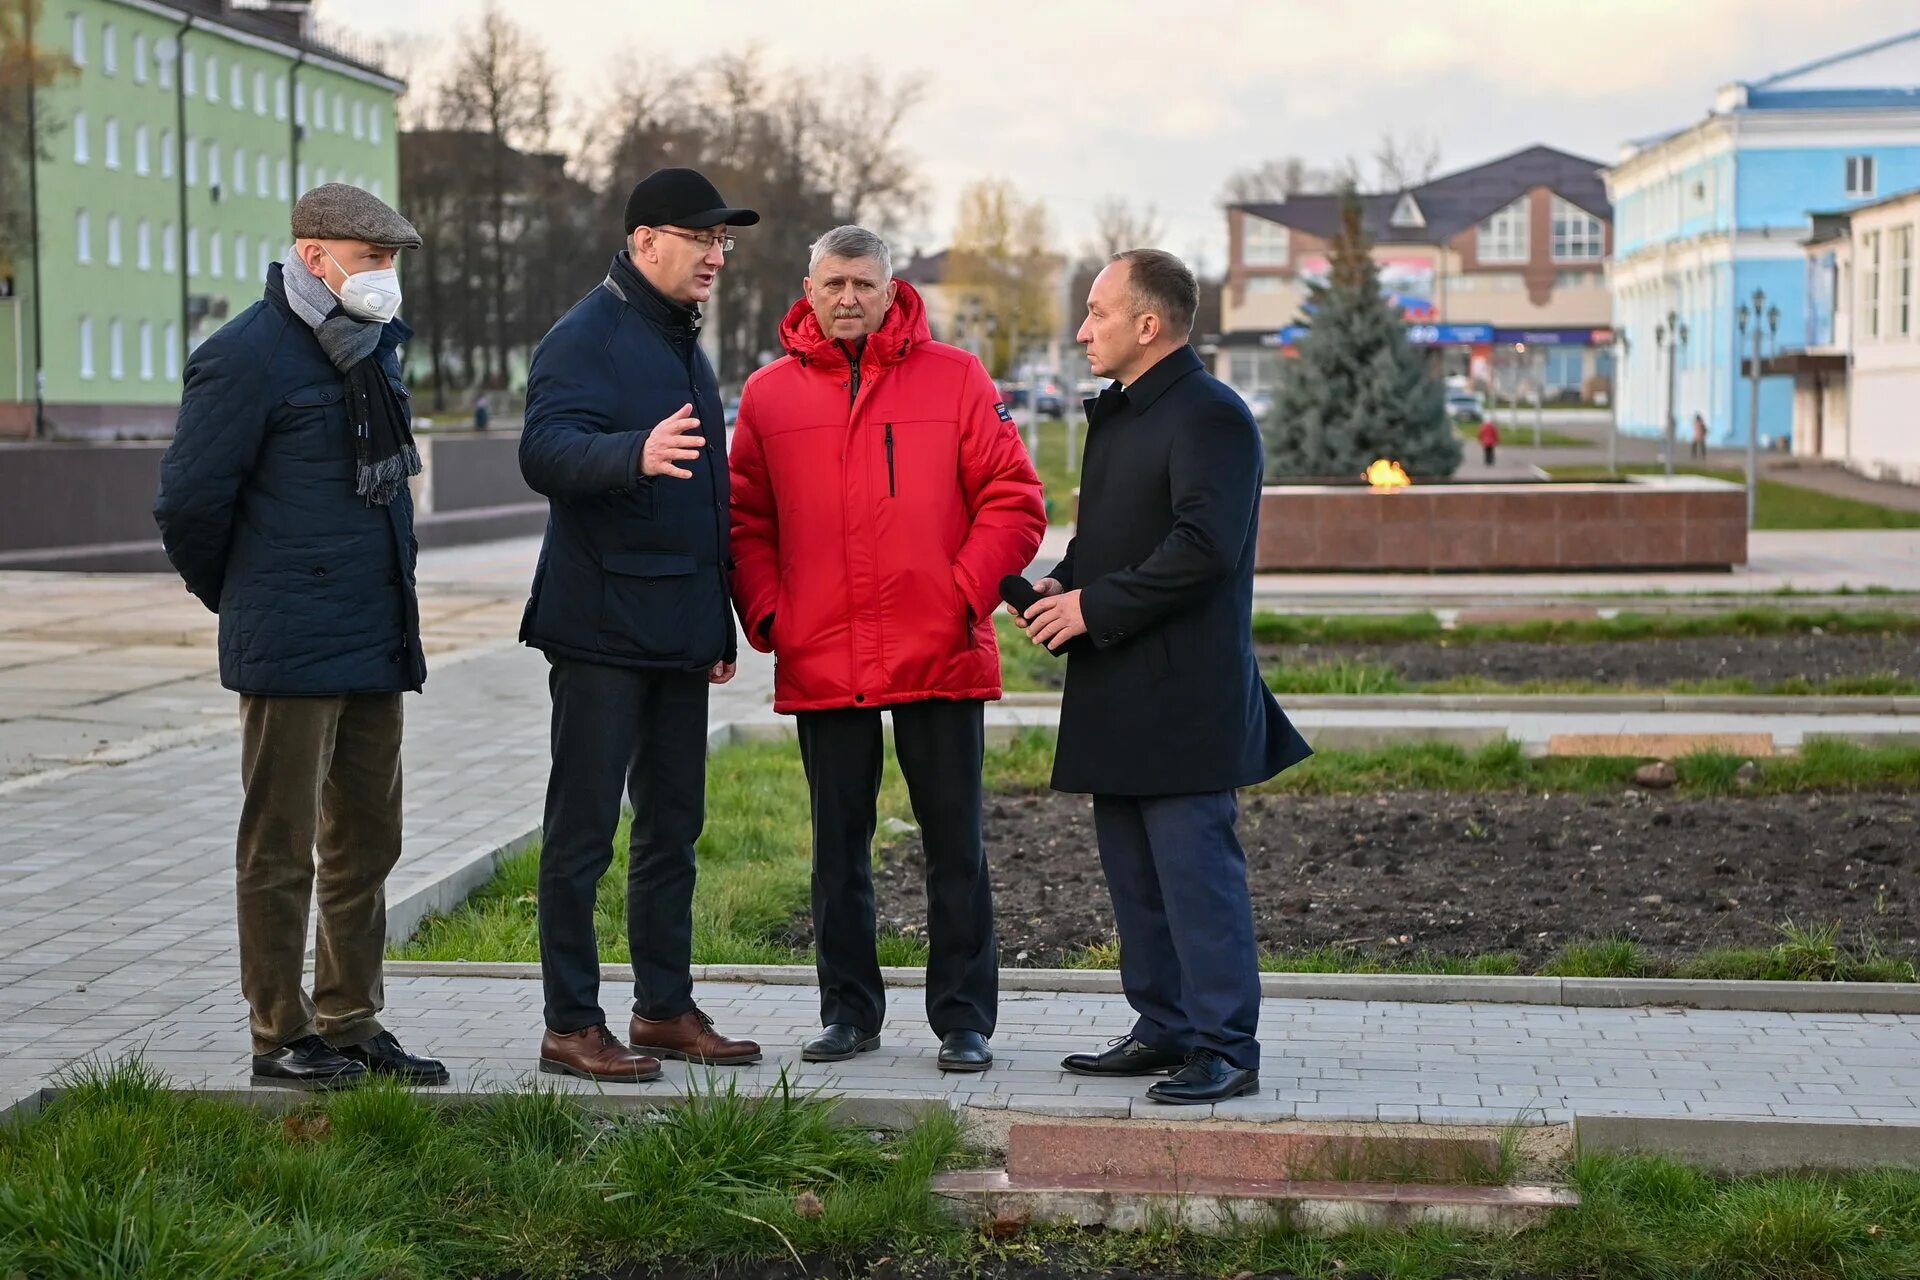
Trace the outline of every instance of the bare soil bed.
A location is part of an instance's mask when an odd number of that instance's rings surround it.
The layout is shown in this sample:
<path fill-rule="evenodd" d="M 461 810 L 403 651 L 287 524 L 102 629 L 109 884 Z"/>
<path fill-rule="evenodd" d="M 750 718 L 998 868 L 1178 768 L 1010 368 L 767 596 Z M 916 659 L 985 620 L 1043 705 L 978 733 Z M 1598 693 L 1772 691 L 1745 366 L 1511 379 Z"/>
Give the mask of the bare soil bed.
<path fill-rule="evenodd" d="M 1905 793 L 1847 793 L 1706 797 L 1619 793 L 1597 794 L 1401 792 L 1383 796 L 1244 796 L 1241 824 L 1261 946 L 1287 950 L 1343 943 L 1377 955 L 1388 949 L 1460 956 L 1511 951 L 1532 971 L 1568 942 L 1613 938 L 1635 939 L 1653 959 L 1683 959 L 1717 947 L 1773 945 L 1784 920 L 1810 927 L 1838 921 L 1843 945 L 1870 934 L 1903 958 L 1920 953 L 1920 803 Z M 1050 793 L 988 796 L 985 833 L 994 880 L 1003 963 L 1046 967 L 1112 935 L 1112 917 L 1087 798 Z M 876 909 L 883 930 L 923 932 L 926 919 L 921 846 L 910 836 L 884 853 L 876 870 Z M 802 917 L 793 941 L 810 943 L 810 928 Z"/>

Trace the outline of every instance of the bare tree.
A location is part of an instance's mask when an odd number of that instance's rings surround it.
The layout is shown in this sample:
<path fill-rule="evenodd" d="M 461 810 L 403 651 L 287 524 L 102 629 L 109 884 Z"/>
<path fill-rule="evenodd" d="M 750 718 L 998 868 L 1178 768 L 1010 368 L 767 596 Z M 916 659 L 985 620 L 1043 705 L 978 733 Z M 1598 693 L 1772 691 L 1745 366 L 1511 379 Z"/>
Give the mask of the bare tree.
<path fill-rule="evenodd" d="M 1140 247 L 1157 247 L 1167 234 L 1166 224 L 1158 215 L 1156 206 L 1149 204 L 1137 211 L 1125 196 L 1107 195 L 1096 204 L 1094 212 L 1095 225 L 1093 235 L 1086 248 L 1087 255 L 1103 262 L 1122 250 Z"/>
<path fill-rule="evenodd" d="M 1437 136 L 1415 132 L 1400 137 L 1389 131 L 1382 134 L 1374 151 L 1375 170 L 1379 189 L 1386 191 L 1398 191 L 1419 186 L 1431 180 L 1438 171 L 1441 160 L 1441 147 Z"/>
<path fill-rule="evenodd" d="M 77 74 L 70 57 L 48 44 L 41 0 L 0 0 L 0 278 L 16 275 L 15 258 L 30 242 L 31 211 L 27 205 L 29 158 L 49 159 L 48 142 L 63 124 L 51 109 L 47 94 L 37 98 L 37 109 L 29 112 L 29 95 Z"/>
<path fill-rule="evenodd" d="M 975 182 L 962 193 L 946 280 L 959 291 L 962 334 L 981 346 L 984 363 L 997 376 L 1006 373 L 1031 346 L 1047 341 L 1057 326 L 1057 273 L 1065 264 L 1050 250 L 1048 220 L 1043 202 L 1026 200 L 1004 179 Z"/>
<path fill-rule="evenodd" d="M 1350 159 L 1328 168 L 1313 167 L 1299 156 L 1286 156 L 1233 172 L 1224 184 L 1220 199 L 1221 204 L 1279 202 L 1295 195 L 1333 193 L 1353 176 L 1354 162 Z"/>

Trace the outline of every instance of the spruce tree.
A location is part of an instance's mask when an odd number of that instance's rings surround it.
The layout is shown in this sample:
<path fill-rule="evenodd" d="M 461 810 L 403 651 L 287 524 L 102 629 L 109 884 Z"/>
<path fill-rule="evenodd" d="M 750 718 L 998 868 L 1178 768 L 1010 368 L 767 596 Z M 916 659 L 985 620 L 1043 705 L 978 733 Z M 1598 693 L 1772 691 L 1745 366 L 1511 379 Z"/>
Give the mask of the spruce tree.
<path fill-rule="evenodd" d="M 1329 279 L 1311 290 L 1304 323 L 1308 331 L 1296 344 L 1297 359 L 1289 361 L 1265 429 L 1269 478 L 1358 476 L 1375 459 L 1397 460 L 1415 478 L 1450 476 L 1461 462 L 1462 445 L 1445 413 L 1442 383 L 1428 371 L 1425 355 L 1408 342 L 1400 314 L 1381 294 L 1377 267 L 1364 232 L 1359 199 L 1350 187 L 1343 194 L 1339 233 L 1331 246 Z"/>

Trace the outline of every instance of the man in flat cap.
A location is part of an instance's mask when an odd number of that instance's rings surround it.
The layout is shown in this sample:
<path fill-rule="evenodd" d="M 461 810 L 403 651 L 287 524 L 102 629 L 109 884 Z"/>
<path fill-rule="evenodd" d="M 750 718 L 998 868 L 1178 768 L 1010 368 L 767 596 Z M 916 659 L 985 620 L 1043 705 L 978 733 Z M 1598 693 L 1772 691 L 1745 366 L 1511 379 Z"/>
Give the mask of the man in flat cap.
<path fill-rule="evenodd" d="M 729 229 L 759 222 L 753 210 L 729 207 L 704 175 L 670 167 L 636 185 L 625 209 L 626 242 L 604 277 L 542 340 L 532 360 L 519 462 L 528 484 L 550 500 L 550 517 L 520 636 L 550 660 L 552 769 L 545 807 L 538 895 L 545 1026 L 539 1069 L 596 1080 L 641 1081 L 661 1075 L 660 1057 L 722 1065 L 758 1061 L 759 1045 L 723 1036 L 694 1002 L 690 973 L 695 844 L 703 826 L 708 689 L 734 677 L 736 648 L 728 595 L 729 495 L 722 409 L 714 372 L 696 341 L 700 313 L 733 244 Z M 611 864 L 623 793 L 633 806 L 626 899 L 635 995 L 626 1037 L 613 1035 L 600 1004 L 594 909 L 597 885 Z"/>
<path fill-rule="evenodd" d="M 402 839 L 402 693 L 421 689 L 426 670 L 419 633 L 409 477 L 420 471 L 396 349 L 412 332 L 396 315 L 401 295 L 394 267 L 398 251 L 422 244 L 413 226 L 376 197 L 351 186 L 327 183 L 301 197 L 292 215 L 293 246 L 266 274 L 263 297 L 198 346 L 188 361 L 177 431 L 163 461 L 155 513 L 167 554 L 191 593 L 218 614 L 221 682 L 241 695 L 243 804 L 236 851 L 241 983 L 250 1011 L 254 1084 L 330 1088 L 374 1072 L 421 1085 L 447 1082 L 441 1063 L 407 1053 L 382 1024 L 386 878 L 400 856 Z M 319 916 L 312 995 L 301 988 L 309 909 L 317 894 Z"/>

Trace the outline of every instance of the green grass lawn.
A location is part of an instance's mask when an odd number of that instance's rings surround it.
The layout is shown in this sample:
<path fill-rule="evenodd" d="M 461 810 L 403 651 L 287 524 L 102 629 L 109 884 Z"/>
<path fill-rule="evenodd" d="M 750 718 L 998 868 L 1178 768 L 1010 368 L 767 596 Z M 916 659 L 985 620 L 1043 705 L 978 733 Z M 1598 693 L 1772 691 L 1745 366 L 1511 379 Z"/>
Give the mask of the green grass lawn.
<path fill-rule="evenodd" d="M 1530 421 L 1517 427 L 1503 421 L 1500 427 L 1500 442 L 1498 447 L 1502 449 L 1521 446 L 1531 447 L 1535 445 L 1534 430 Z M 1596 443 L 1591 438 L 1543 428 L 1538 443 L 1540 447 L 1593 447 Z M 1455 420 L 1455 432 L 1465 441 L 1478 448 L 1479 421 Z"/>
<path fill-rule="evenodd" d="M 1920 529 L 1920 512 L 1907 511 L 1829 494 L 1767 478 L 1763 472 L 1757 484 L 1755 528 L 1763 530 Z M 1608 473 L 1603 465 L 1551 467 L 1550 475 L 1557 480 L 1604 479 Z M 1693 467 L 1676 467 L 1683 474 L 1707 476 L 1745 486 L 1744 471 Z M 1665 473 L 1662 464 L 1635 464 L 1621 467 L 1621 472 L 1644 475 Z"/>
<path fill-rule="evenodd" d="M 1323 1238 L 1253 1221 L 1232 1235 L 1203 1236 L 1162 1224 L 1137 1233 L 1049 1229 L 973 1230 L 948 1222 L 928 1191 L 939 1168 L 981 1162 L 953 1118 L 940 1113 L 898 1136 L 834 1127 L 824 1101 L 777 1092 L 762 1101 L 714 1090 L 642 1119 L 610 1117 L 563 1093 L 511 1092 L 457 1107 L 378 1083 L 318 1098 L 285 1117 L 171 1091 L 156 1071 L 131 1062 L 84 1070 L 40 1112 L 0 1131 L 0 1275 L 52 1280 L 444 1280 L 475 1277 L 577 1280 L 586 1275 L 886 1275 L 902 1280 L 1039 1275 L 1103 1280 L 1109 1276 L 1365 1275 L 1402 1280 L 1528 1276 L 1634 1280 L 1875 1280 L 1920 1276 L 1920 1172 L 1895 1170 L 1724 1178 L 1660 1157 L 1591 1155 L 1541 1171 L 1569 1183 L 1582 1200 L 1521 1235 L 1476 1235 L 1440 1228 L 1359 1231 Z"/>
<path fill-rule="evenodd" d="M 807 907 L 811 873 L 807 795 L 797 749 L 789 744 L 748 744 L 723 748 L 711 757 L 706 830 L 701 840 L 695 906 L 695 963 L 794 963 L 810 959 L 783 941 L 791 921 Z M 1251 791 L 1298 794 L 1382 794 L 1405 790 L 1615 792 L 1630 786 L 1637 760 L 1599 757 L 1530 757 L 1514 742 L 1468 752 L 1441 744 L 1412 744 L 1365 752 L 1326 751 Z M 1799 755 L 1769 760 L 1757 781 L 1744 791 L 1735 784 L 1742 757 L 1702 752 L 1675 760 L 1678 795 L 1718 795 L 1892 789 L 1920 792 L 1920 748 L 1865 748 L 1816 738 Z M 508 860 L 494 879 L 457 911 L 427 919 L 414 938 L 391 952 L 398 959 L 535 962 L 539 958 L 536 920 L 538 853 L 530 850 Z M 1905 978 L 1912 965 L 1884 959 L 1870 943 L 1851 954 L 1830 937 L 1820 959 L 1797 959 L 1763 950 L 1700 957 L 1701 976 L 1787 976 L 1796 966 L 1812 977 Z M 1385 964 L 1411 972 L 1515 972 L 1513 957 L 1395 957 L 1390 962 L 1352 951 L 1328 949 L 1268 956 L 1268 968 L 1355 971 Z M 986 753 L 985 784 L 992 793 L 1031 793 L 1046 789 L 1052 761 L 1052 736 L 1032 731 Z M 600 958 L 619 963 L 629 959 L 625 905 L 627 855 L 624 826 L 595 905 Z M 1561 961 L 1588 976 L 1617 976 L 1625 961 L 1603 941 L 1592 952 L 1569 952 Z M 924 965 L 925 943 L 914 938 L 882 935 L 879 959 L 887 965 Z M 903 784 L 890 757 L 879 810 L 884 817 L 910 817 Z M 1091 967 L 1113 967 L 1096 947 L 1084 962 Z"/>
<path fill-rule="evenodd" d="M 1074 513 L 1074 494 L 1080 482 L 1076 456 L 1073 467 L 1069 465 L 1066 423 L 1061 419 L 1042 419 L 1039 423 L 1039 450 L 1035 463 L 1048 505 L 1049 523 L 1056 525 L 1071 525 Z M 1075 432 L 1075 455 L 1085 448 L 1086 424 L 1080 421 Z M 1079 412 L 1076 404 L 1072 411 Z"/>

